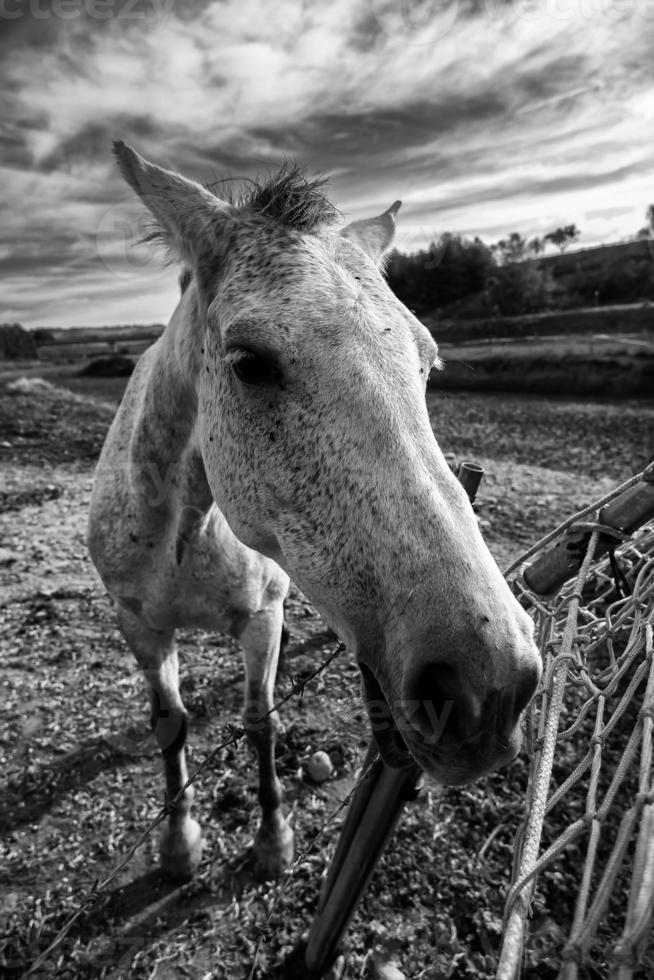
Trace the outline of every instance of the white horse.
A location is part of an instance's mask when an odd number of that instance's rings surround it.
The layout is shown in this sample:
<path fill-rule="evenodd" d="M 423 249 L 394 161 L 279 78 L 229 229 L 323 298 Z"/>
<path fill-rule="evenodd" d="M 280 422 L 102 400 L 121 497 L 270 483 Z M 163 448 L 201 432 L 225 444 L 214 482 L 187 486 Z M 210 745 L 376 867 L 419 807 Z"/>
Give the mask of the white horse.
<path fill-rule="evenodd" d="M 348 646 L 360 665 L 372 726 L 382 755 L 392 763 L 405 750 L 434 778 L 450 785 L 470 781 L 513 758 L 520 745 L 519 721 L 540 677 L 540 659 L 532 637 L 532 624 L 511 593 L 482 539 L 470 504 L 437 445 L 425 405 L 425 383 L 438 351 L 429 333 L 389 290 L 378 268 L 393 236 L 398 202 L 379 217 L 334 229 L 337 214 L 314 182 L 292 167 L 226 202 L 198 184 L 149 163 L 121 142 L 114 148 L 122 174 L 152 214 L 170 251 L 187 266 L 186 286 L 167 329 L 139 360 L 104 446 L 94 483 L 89 534 L 91 556 L 117 607 L 119 625 L 149 684 L 153 727 L 163 755 L 167 798 L 175 796 L 185 781 L 186 714 L 179 692 L 175 629 L 190 626 L 230 633 L 242 646 L 247 677 L 244 725 L 258 756 L 262 817 L 254 848 L 263 874 L 278 874 L 292 859 L 293 835 L 281 811 L 282 794 L 274 763 L 275 718 L 254 724 L 272 705 L 285 598 L 290 575 Z M 200 859 L 202 831 L 190 815 L 193 793 L 188 789 L 169 817 L 160 846 L 162 870 L 177 881 L 191 877 Z"/>

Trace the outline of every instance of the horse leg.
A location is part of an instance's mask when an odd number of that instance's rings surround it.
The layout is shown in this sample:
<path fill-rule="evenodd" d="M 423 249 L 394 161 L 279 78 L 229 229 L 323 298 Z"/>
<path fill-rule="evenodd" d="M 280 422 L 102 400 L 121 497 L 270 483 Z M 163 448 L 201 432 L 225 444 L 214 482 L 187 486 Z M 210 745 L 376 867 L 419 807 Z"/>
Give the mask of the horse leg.
<path fill-rule="evenodd" d="M 184 748 L 187 735 L 187 714 L 179 693 L 178 662 L 173 630 L 160 632 L 146 627 L 129 611 L 120 606 L 118 618 L 121 630 L 134 654 L 148 684 L 151 706 L 151 725 L 162 753 L 166 783 L 165 800 L 173 800 L 188 778 Z M 163 873 L 176 883 L 191 880 L 199 864 L 202 850 L 201 830 L 199 824 L 189 816 L 195 792 L 189 786 L 171 811 L 160 840 L 160 863 Z"/>
<path fill-rule="evenodd" d="M 275 681 L 284 616 L 282 602 L 276 602 L 249 616 L 239 636 L 244 653 L 246 679 L 243 721 L 247 736 L 257 755 L 259 776 L 258 797 L 262 811 L 261 822 L 255 837 L 255 872 L 263 878 L 277 877 L 290 866 L 293 858 L 293 832 L 283 815 L 281 807 L 283 792 L 275 767 L 275 740 L 280 723 L 277 713 L 267 714 L 272 707 Z"/>

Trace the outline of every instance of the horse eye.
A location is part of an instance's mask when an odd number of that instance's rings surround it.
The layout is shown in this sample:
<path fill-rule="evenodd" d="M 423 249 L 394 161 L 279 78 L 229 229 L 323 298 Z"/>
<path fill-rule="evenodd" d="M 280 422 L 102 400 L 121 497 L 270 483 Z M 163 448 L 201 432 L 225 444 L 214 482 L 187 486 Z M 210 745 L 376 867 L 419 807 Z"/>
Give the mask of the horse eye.
<path fill-rule="evenodd" d="M 267 386 L 281 383 L 282 373 L 274 359 L 268 355 L 244 349 L 240 349 L 227 357 L 233 371 L 239 381 L 248 386 Z"/>

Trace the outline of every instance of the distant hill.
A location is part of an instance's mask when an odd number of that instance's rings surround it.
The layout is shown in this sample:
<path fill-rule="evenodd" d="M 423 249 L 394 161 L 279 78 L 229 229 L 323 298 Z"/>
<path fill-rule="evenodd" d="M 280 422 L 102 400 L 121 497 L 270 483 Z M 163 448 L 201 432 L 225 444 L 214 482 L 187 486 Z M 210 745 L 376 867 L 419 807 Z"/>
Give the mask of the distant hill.
<path fill-rule="evenodd" d="M 33 333 L 44 338 L 44 342 L 48 344 L 105 343 L 125 341 L 155 340 L 164 331 L 164 325 L 159 323 L 146 325 L 138 324 L 79 327 L 62 327 L 34 328 Z"/>
<path fill-rule="evenodd" d="M 541 256 L 537 259 L 530 260 L 550 269 L 556 278 L 561 278 L 581 270 L 589 270 L 600 267 L 607 262 L 627 262 L 631 260 L 642 261 L 654 261 L 654 241 L 643 239 L 625 242 L 613 243 Z"/>

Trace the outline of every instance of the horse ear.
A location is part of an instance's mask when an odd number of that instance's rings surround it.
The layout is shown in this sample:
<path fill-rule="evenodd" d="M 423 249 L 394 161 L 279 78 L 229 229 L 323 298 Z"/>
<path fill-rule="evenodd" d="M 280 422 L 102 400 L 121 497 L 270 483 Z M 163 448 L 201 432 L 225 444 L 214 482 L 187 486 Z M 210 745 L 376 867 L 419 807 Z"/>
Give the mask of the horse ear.
<path fill-rule="evenodd" d="M 113 147 L 121 174 L 143 202 L 156 220 L 158 229 L 149 237 L 160 240 L 184 262 L 195 265 L 221 251 L 220 244 L 224 234 L 226 222 L 234 211 L 230 205 L 217 198 L 202 186 L 177 174 L 159 167 L 147 161 L 122 141 L 115 141 Z"/>
<path fill-rule="evenodd" d="M 365 253 L 376 263 L 380 263 L 384 253 L 389 247 L 392 242 L 395 231 L 395 217 L 402 203 L 400 200 L 394 202 L 388 210 L 376 217 L 352 222 L 341 230 L 341 235 L 353 241 L 360 246 Z"/>

